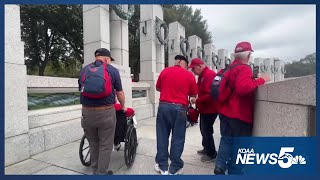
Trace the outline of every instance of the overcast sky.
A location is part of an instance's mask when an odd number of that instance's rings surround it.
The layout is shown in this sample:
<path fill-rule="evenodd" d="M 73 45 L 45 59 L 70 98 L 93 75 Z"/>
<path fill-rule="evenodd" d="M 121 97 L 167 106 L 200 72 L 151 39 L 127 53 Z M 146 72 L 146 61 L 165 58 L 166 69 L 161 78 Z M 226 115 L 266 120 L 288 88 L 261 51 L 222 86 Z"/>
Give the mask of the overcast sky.
<path fill-rule="evenodd" d="M 301 58 L 316 51 L 316 5 L 192 5 L 193 9 L 200 8 L 204 19 L 208 20 L 208 30 L 213 34 L 213 43 L 217 49 L 225 49 L 229 50 L 229 53 L 233 51 L 236 43 L 243 41 L 248 41 L 252 44 L 254 52 L 253 56 L 265 58 L 270 57 L 277 57 L 285 61 L 299 60 Z"/>

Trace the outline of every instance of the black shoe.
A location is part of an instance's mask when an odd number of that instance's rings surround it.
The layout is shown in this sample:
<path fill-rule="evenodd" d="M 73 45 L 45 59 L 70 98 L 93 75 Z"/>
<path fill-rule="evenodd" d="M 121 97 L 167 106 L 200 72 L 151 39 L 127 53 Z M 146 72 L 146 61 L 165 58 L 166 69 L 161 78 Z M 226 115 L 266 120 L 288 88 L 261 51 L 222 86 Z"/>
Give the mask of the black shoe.
<path fill-rule="evenodd" d="M 214 160 L 216 158 L 218 154 L 216 150 L 213 156 L 212 156 Z"/>
<path fill-rule="evenodd" d="M 113 171 L 110 170 L 106 173 L 109 175 L 113 175 Z"/>
<path fill-rule="evenodd" d="M 214 172 L 215 175 L 225 175 L 225 171 L 221 168 L 217 167 L 215 167 Z"/>
<path fill-rule="evenodd" d="M 197 154 L 206 155 L 206 152 L 203 148 L 202 150 L 199 150 L 198 149 Z"/>
<path fill-rule="evenodd" d="M 214 158 L 206 155 L 204 155 L 201 157 L 201 161 L 204 162 L 213 162 Z"/>

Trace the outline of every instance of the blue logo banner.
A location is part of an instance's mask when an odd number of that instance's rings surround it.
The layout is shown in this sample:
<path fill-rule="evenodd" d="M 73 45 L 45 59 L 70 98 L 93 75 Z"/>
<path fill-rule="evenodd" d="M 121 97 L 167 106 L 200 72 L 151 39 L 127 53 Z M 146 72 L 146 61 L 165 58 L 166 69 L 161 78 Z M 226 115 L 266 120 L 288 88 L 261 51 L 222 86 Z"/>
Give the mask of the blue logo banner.
<path fill-rule="evenodd" d="M 231 160 L 227 164 L 229 174 L 236 174 L 275 175 L 315 175 L 316 171 L 316 163 L 317 159 L 316 150 L 316 137 L 247 137 L 245 138 L 229 138 L 231 150 Z"/>

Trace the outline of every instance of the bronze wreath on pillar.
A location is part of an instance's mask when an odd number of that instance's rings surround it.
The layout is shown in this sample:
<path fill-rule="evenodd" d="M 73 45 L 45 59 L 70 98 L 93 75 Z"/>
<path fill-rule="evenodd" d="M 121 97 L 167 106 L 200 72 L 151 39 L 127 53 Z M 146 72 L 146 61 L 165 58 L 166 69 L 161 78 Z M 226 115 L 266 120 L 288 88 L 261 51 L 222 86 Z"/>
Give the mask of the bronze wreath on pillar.
<path fill-rule="evenodd" d="M 190 49 L 190 45 L 187 39 L 186 39 L 181 36 L 180 37 L 180 49 L 183 55 L 187 57 L 188 57 L 187 51 L 188 53 Z M 184 50 L 184 44 L 186 44 L 186 48 Z"/>
<path fill-rule="evenodd" d="M 273 65 L 271 65 L 271 69 L 270 69 L 273 74 L 275 74 L 278 70 L 278 68 L 277 68 Z"/>
<path fill-rule="evenodd" d="M 197 50 L 197 57 L 205 61 L 206 63 L 207 61 L 205 58 L 205 51 L 200 47 L 198 47 Z"/>
<path fill-rule="evenodd" d="M 168 33 L 169 33 L 167 24 L 162 20 L 157 17 L 156 18 L 156 35 L 159 41 L 162 45 L 166 45 L 167 44 L 169 39 L 168 38 Z M 164 37 L 162 37 L 161 30 L 162 27 L 164 30 Z"/>
<path fill-rule="evenodd" d="M 212 56 L 211 60 L 214 66 L 216 66 L 217 69 L 218 67 L 218 62 L 220 65 L 221 63 L 222 62 L 219 63 L 219 59 L 218 55 L 217 55 L 213 53 L 212 52 Z M 215 61 L 215 59 L 216 59 L 216 60 Z"/>
<path fill-rule="evenodd" d="M 110 5 L 111 7 L 120 18 L 126 20 L 130 19 L 133 15 L 135 11 L 135 6 L 133 5 L 128 5 L 128 10 L 126 13 L 119 4 L 112 4 Z"/>
<path fill-rule="evenodd" d="M 268 69 L 268 67 L 264 64 L 261 63 L 260 66 L 261 73 L 262 71 L 263 73 L 267 71 Z"/>
<path fill-rule="evenodd" d="M 281 66 L 281 70 L 282 74 L 286 74 L 286 68 L 283 66 Z"/>

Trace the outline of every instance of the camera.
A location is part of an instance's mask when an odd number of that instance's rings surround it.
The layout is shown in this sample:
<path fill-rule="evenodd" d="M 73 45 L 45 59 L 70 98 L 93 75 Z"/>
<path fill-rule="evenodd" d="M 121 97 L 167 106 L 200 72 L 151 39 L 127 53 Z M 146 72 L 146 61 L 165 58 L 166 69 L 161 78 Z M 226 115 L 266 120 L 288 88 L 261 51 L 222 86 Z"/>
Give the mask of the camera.
<path fill-rule="evenodd" d="M 259 66 L 253 66 L 253 78 L 258 78 L 259 70 Z"/>

